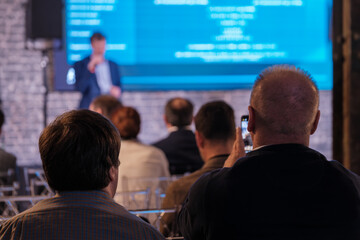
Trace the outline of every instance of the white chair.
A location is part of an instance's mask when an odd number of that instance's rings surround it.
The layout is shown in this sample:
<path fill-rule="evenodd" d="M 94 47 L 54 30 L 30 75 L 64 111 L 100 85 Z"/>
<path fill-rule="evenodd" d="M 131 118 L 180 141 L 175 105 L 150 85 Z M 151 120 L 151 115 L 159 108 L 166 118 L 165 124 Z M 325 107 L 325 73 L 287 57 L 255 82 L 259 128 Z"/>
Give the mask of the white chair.
<path fill-rule="evenodd" d="M 128 191 L 116 192 L 115 197 L 114 195 L 114 200 L 123 206 L 128 209 L 148 209 L 150 206 L 150 195 L 151 193 L 150 188 L 147 188 L 143 190 L 132 191 Z"/>
<path fill-rule="evenodd" d="M 1 196 L 0 199 L 0 203 L 3 203 L 5 206 L 5 208 L 1 216 L 2 218 L 7 217 L 13 216 L 17 214 L 19 214 L 20 211 L 18 209 L 17 204 L 21 202 L 25 202 L 30 204 L 32 206 L 39 201 L 50 197 L 48 196 Z"/>
<path fill-rule="evenodd" d="M 45 175 L 43 169 L 37 168 L 24 168 L 24 172 L 26 184 L 28 186 L 28 190 L 30 190 L 30 194 L 33 196 L 42 195 L 49 196 L 53 196 L 54 194 L 53 190 L 50 188 L 46 180 Z"/>
<path fill-rule="evenodd" d="M 158 229 L 161 224 L 160 220 L 165 212 L 159 208 L 161 208 L 162 201 L 165 196 L 166 189 L 170 183 L 178 179 L 183 176 L 172 176 L 168 177 L 150 177 L 134 178 L 122 177 L 121 181 L 121 185 L 119 188 L 120 191 L 114 197 L 115 201 L 122 205 L 130 211 L 135 213 L 139 216 L 147 218 L 152 225 Z M 176 209 L 171 209 L 172 212 Z"/>
<path fill-rule="evenodd" d="M 151 215 L 154 216 L 156 216 L 155 219 L 150 219 L 153 221 L 150 221 L 151 225 L 152 225 L 158 230 L 160 230 L 161 220 L 161 219 L 165 213 L 174 213 L 178 210 L 174 208 L 170 208 L 172 209 L 155 209 L 137 210 L 129 210 L 129 212 L 137 216 L 145 216 L 147 217 Z"/>
<path fill-rule="evenodd" d="M 123 200 L 116 199 L 114 200 L 122 204 L 129 209 L 134 209 L 132 210 L 141 209 L 157 209 L 161 208 L 162 199 L 165 197 L 165 193 L 166 189 L 170 183 L 180 178 L 178 176 L 162 177 L 151 177 L 131 178 L 123 176 L 121 180 L 121 186 L 118 185 L 119 193 L 124 192 L 124 193 L 129 192 L 140 192 L 145 190 L 150 189 L 150 191 L 147 196 L 147 198 L 136 197 L 135 199 L 128 199 L 130 195 L 123 194 Z M 134 206 L 132 202 L 137 202 Z M 146 200 L 150 202 L 141 202 Z"/>

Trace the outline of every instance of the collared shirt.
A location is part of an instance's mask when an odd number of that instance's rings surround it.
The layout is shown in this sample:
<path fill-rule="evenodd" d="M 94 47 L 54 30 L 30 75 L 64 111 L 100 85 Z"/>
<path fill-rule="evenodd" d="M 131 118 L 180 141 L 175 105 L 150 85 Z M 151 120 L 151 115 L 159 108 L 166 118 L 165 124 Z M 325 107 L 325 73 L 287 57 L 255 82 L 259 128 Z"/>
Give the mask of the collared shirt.
<path fill-rule="evenodd" d="M 35 206 L 5 222 L 0 228 L 0 239 L 37 239 L 35 240 L 49 239 L 54 240 L 59 239 L 123 239 L 127 240 L 144 239 L 165 239 L 162 235 L 151 226 L 139 218 L 131 214 L 121 206 L 116 203 L 108 194 L 102 191 L 76 191 L 72 192 L 61 192 L 52 198 L 46 199 L 36 204 Z"/>
<path fill-rule="evenodd" d="M 179 130 L 180 128 L 176 126 L 172 126 L 168 128 L 168 131 L 169 133 L 174 132 Z M 182 127 L 182 129 L 189 130 L 191 130 L 192 132 L 191 125 L 187 125 L 187 126 Z"/>
<path fill-rule="evenodd" d="M 97 77 L 97 82 L 99 86 L 102 95 L 103 94 L 109 94 L 110 92 L 110 90 L 113 84 L 112 84 L 110 71 L 109 62 L 105 60 L 105 61 L 97 65 L 95 69 L 96 79 Z"/>

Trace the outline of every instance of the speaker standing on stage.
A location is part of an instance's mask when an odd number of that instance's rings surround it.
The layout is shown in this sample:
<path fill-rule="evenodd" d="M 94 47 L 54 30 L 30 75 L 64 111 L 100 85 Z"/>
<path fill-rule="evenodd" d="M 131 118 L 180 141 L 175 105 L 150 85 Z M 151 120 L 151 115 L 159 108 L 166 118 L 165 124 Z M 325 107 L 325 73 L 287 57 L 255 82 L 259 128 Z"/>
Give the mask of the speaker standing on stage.
<path fill-rule="evenodd" d="M 90 38 L 92 49 L 92 54 L 82 60 L 75 63 L 74 68 L 75 69 L 76 85 L 77 90 L 82 93 L 82 98 L 80 102 L 79 109 L 87 109 L 94 98 L 102 94 L 102 95 L 107 94 L 119 98 L 121 94 L 120 81 L 120 74 L 119 69 L 116 63 L 112 61 L 105 59 L 105 54 L 106 40 L 104 36 L 100 33 L 94 33 Z"/>

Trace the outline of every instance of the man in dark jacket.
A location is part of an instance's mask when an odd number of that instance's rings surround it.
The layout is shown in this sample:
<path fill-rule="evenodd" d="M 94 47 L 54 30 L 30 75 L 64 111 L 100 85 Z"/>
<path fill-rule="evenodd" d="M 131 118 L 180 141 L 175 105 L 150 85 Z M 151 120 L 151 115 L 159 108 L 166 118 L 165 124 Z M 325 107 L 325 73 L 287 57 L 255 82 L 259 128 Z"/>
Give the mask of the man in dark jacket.
<path fill-rule="evenodd" d="M 169 162 L 169 169 L 171 174 L 183 174 L 186 172 L 192 172 L 200 169 L 203 164 L 195 140 L 195 136 L 190 127 L 193 117 L 193 105 L 189 100 L 177 97 L 169 100 L 166 105 L 165 108 L 164 120 L 170 134 L 165 138 L 153 144 L 156 147 L 160 148 L 165 154 Z"/>
<path fill-rule="evenodd" d="M 316 130 L 320 115 L 318 90 L 310 76 L 303 71 L 291 66 L 274 66 L 261 73 L 255 83 L 251 95 L 249 110 L 249 121 L 248 130 L 251 134 L 254 150 L 245 155 L 240 129 L 237 130 L 237 137 L 232 152 L 223 169 L 209 173 L 198 180 L 192 187 L 179 216 L 180 231 L 187 240 L 216 239 L 327 239 L 344 239 L 351 240 L 360 239 L 360 188 L 359 177 L 346 169 L 337 161 L 329 161 L 320 153 L 308 147 L 310 137 Z"/>

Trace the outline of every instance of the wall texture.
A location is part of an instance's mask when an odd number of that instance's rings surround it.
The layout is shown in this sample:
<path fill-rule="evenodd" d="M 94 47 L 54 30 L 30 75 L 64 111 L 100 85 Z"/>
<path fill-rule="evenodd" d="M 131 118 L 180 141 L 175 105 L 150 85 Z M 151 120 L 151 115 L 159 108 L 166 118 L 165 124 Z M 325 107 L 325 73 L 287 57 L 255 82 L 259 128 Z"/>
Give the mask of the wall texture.
<path fill-rule="evenodd" d="M 7 118 L 0 140 L 0 146 L 13 153 L 18 157 L 18 164 L 23 165 L 41 164 L 37 146 L 38 138 L 44 126 L 44 100 L 45 86 L 43 82 L 43 71 L 41 67 L 42 55 L 41 51 L 26 49 L 25 26 L 25 8 L 26 0 L 0 0 L 0 98 L 2 102 L 2 108 Z M 167 135 L 166 129 L 162 119 L 164 105 L 168 99 L 177 96 L 185 97 L 194 102 L 196 112 L 202 104 L 208 101 L 221 99 L 231 104 L 236 113 L 237 124 L 239 124 L 240 116 L 247 113 L 247 108 L 250 92 L 246 90 L 235 90 L 233 91 L 178 91 L 156 92 L 124 92 L 122 99 L 124 104 L 137 108 L 141 115 L 142 121 L 140 140 L 146 143 L 151 143 Z M 321 98 L 320 107 L 322 114 L 318 130 L 311 139 L 311 146 L 331 158 L 332 154 L 331 148 L 332 144 L 332 106 L 331 91 L 323 91 L 319 94 Z M 77 107 L 80 96 L 78 92 L 50 92 L 47 103 L 48 116 L 46 120 L 49 123 L 59 114 Z"/>

